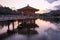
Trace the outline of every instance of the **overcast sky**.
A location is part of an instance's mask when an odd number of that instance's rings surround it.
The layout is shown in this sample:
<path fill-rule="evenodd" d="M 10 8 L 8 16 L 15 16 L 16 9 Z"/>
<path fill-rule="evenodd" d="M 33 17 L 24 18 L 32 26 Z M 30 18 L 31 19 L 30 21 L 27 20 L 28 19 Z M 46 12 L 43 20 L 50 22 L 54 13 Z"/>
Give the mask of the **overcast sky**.
<path fill-rule="evenodd" d="M 55 10 L 60 8 L 60 0 L 0 0 L 0 4 L 4 6 L 11 7 L 9 8 L 16 9 L 21 8 L 27 6 L 28 4 L 32 7 L 39 9 L 41 10 L 38 12 L 48 12 L 50 10 Z"/>

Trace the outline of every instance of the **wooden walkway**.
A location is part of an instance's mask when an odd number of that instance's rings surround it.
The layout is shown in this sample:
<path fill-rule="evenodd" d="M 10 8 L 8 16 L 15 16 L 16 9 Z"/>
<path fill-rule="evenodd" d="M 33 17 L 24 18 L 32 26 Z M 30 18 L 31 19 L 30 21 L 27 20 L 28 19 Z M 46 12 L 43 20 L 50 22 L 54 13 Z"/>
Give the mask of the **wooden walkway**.
<path fill-rule="evenodd" d="M 49 18 L 60 18 L 60 16 L 57 17 L 49 16 L 48 17 L 36 15 L 32 16 L 28 15 L 23 16 L 21 15 L 0 15 L 0 21 L 4 21 L 11 20 L 15 20 L 26 19 L 33 19 L 44 18 L 48 19 Z"/>

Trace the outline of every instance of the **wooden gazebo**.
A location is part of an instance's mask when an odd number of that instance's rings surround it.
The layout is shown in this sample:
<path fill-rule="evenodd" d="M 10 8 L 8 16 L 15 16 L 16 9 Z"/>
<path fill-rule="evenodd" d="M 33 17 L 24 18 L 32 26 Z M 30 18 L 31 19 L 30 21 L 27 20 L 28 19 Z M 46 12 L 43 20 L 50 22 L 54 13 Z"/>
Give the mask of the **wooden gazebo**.
<path fill-rule="evenodd" d="M 29 6 L 28 4 L 27 6 L 20 9 L 17 9 L 20 13 L 25 14 L 33 14 L 31 13 L 36 14 L 34 13 L 40 10 Z"/>

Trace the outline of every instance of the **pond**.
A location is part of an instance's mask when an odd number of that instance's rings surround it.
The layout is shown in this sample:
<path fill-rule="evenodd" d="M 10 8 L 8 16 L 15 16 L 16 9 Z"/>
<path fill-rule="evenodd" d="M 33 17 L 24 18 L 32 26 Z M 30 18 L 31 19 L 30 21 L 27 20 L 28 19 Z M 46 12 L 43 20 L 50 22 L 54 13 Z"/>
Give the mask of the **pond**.
<path fill-rule="evenodd" d="M 52 22 L 39 19 L 37 19 L 36 22 L 36 24 L 40 27 L 35 29 L 38 33 L 39 34 L 31 35 L 24 35 L 16 33 L 8 37 L 3 39 L 4 40 L 60 40 L 59 36 L 60 38 L 60 23 L 52 23 Z M 0 27 L 0 34 L 4 33 L 5 31 L 6 33 L 8 28 L 6 26 L 2 27 L 4 28 Z M 16 29 L 18 24 L 17 22 L 17 20 L 14 24 L 15 26 Z M 10 30 L 12 30 L 12 24 L 10 24 Z"/>

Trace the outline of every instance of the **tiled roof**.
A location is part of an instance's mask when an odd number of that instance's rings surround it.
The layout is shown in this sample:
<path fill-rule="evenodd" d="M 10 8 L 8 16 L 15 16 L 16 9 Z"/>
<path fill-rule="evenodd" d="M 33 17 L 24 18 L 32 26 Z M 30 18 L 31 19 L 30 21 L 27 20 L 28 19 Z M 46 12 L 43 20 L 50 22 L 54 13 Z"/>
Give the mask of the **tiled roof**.
<path fill-rule="evenodd" d="M 33 10 L 38 11 L 40 10 L 29 6 L 28 4 L 26 7 L 19 9 L 17 10 L 25 10 L 30 9 Z"/>

